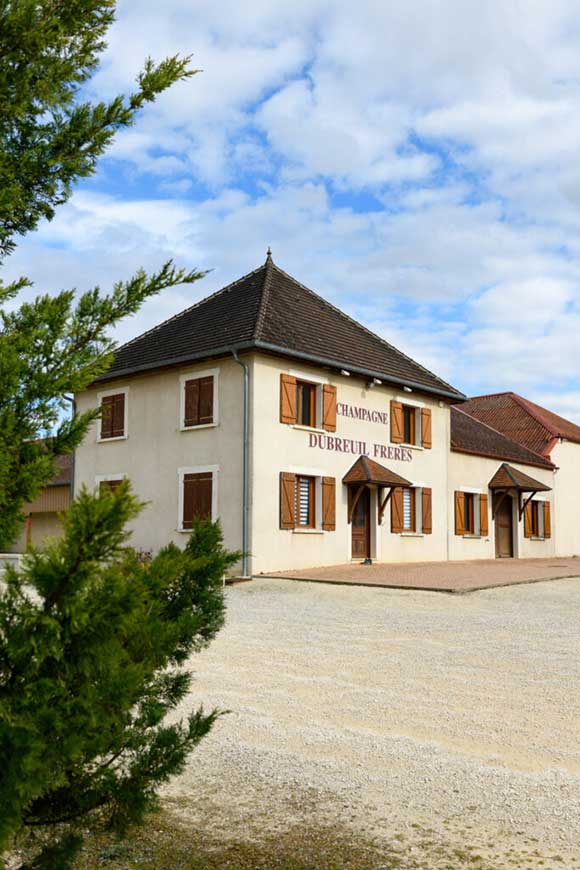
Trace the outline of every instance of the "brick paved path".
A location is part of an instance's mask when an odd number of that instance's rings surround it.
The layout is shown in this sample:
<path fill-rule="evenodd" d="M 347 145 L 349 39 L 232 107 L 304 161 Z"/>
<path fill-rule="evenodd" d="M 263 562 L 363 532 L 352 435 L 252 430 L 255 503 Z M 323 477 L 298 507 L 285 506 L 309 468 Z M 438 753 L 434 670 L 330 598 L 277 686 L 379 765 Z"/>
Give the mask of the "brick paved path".
<path fill-rule="evenodd" d="M 575 577 L 580 577 L 580 559 L 574 558 L 565 559 L 554 558 L 546 559 L 475 560 L 471 561 L 404 563 L 375 563 L 369 566 L 357 563 L 273 573 L 269 573 L 263 576 L 327 583 L 417 589 L 446 592 L 466 592 L 495 587 Z"/>

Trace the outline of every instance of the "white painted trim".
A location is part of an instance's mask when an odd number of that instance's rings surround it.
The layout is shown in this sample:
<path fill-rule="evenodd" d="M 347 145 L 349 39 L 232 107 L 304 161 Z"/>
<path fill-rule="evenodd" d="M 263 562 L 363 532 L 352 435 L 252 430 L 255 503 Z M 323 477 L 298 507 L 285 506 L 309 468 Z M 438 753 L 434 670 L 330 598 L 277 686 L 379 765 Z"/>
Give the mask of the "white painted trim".
<path fill-rule="evenodd" d="M 409 393 L 404 395 L 398 395 L 394 397 L 394 400 L 410 407 L 414 407 L 419 409 L 427 407 L 426 403 L 413 399 L 409 399 Z"/>
<path fill-rule="evenodd" d="M 315 427 L 311 427 L 300 424 L 290 424 L 290 427 L 294 429 L 314 433 L 323 434 L 327 434 L 327 430 L 320 428 Z"/>
<path fill-rule="evenodd" d="M 104 391 L 97 393 L 97 399 L 99 407 L 101 406 L 103 397 L 117 395 L 122 393 L 125 397 L 124 406 L 124 434 L 121 436 L 117 436 L 109 438 L 101 438 L 101 416 L 97 420 L 97 430 L 96 441 L 99 443 L 106 443 L 124 440 L 128 439 L 128 408 L 129 402 L 128 400 L 130 387 L 125 387 L 117 388 Z"/>
<path fill-rule="evenodd" d="M 215 522 L 218 516 L 218 495 L 219 465 L 200 466 L 184 467 L 178 468 L 178 504 L 177 531 L 181 533 L 190 533 L 191 529 L 183 529 L 182 525 L 183 511 L 183 479 L 185 474 L 189 474 L 212 473 L 212 501 L 211 516 L 212 522 Z"/>
<path fill-rule="evenodd" d="M 187 372 L 180 375 L 180 394 L 178 427 L 180 431 L 193 431 L 206 428 L 216 428 L 219 424 L 219 368 L 207 369 Z M 185 381 L 197 379 L 213 376 L 213 422 L 211 423 L 189 426 L 183 424 L 185 413 Z"/>
<path fill-rule="evenodd" d="M 327 471 L 315 468 L 300 466 L 289 466 L 286 472 L 294 474 L 315 477 L 321 477 L 332 476 Z"/>
<path fill-rule="evenodd" d="M 289 369 L 288 374 L 298 379 L 299 380 L 319 384 L 329 384 L 329 378 L 324 376 L 317 375 L 300 370 Z"/>
<path fill-rule="evenodd" d="M 457 491 L 466 493 L 471 494 L 486 494 L 487 491 L 485 490 L 472 487 L 467 487 L 463 486 L 459 487 Z"/>

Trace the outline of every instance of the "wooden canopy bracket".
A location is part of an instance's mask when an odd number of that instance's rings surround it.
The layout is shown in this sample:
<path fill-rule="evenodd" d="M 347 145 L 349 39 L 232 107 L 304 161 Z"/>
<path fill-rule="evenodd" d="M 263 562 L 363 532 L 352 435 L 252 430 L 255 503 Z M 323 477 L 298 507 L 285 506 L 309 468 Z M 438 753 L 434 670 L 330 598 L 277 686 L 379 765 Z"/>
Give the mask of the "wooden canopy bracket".
<path fill-rule="evenodd" d="M 386 507 L 394 491 L 395 487 L 391 486 L 388 491 L 384 499 L 379 506 L 378 520 L 378 524 L 381 525 Z"/>
<path fill-rule="evenodd" d="M 352 502 L 348 515 L 348 523 L 351 524 L 353 514 L 357 504 L 362 494 L 362 493 L 366 486 L 367 485 L 363 483 L 358 489 Z"/>
<path fill-rule="evenodd" d="M 535 494 L 533 491 L 529 496 L 523 503 L 522 505 L 521 500 L 521 493 L 520 496 L 520 502 L 519 519 L 521 520 L 523 516 L 525 509 L 529 503 L 530 503 L 533 498 Z"/>

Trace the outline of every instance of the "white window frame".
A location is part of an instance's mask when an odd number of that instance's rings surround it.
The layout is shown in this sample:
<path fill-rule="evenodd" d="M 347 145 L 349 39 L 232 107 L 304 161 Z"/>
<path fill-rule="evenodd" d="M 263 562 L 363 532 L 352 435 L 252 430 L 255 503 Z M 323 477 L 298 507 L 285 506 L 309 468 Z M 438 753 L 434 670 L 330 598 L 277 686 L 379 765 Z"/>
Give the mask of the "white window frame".
<path fill-rule="evenodd" d="M 178 427 L 180 431 L 193 431 L 210 428 L 216 428 L 219 424 L 219 368 L 213 368 L 199 371 L 191 371 L 180 375 L 180 392 L 179 415 L 179 422 Z M 204 378 L 205 377 L 213 377 L 213 422 L 189 426 L 184 426 L 185 412 L 185 385 L 186 381 Z"/>
<path fill-rule="evenodd" d="M 101 416 L 97 420 L 97 435 L 96 439 L 98 443 L 107 443 L 125 440 L 128 438 L 128 423 L 129 387 L 125 386 L 100 392 L 97 395 L 98 406 L 101 407 L 103 398 L 120 394 L 124 394 L 125 398 L 124 403 L 124 435 L 105 438 L 101 438 Z"/>
<path fill-rule="evenodd" d="M 315 502 L 314 506 L 315 512 L 315 524 L 314 528 L 306 528 L 294 527 L 293 532 L 297 534 L 325 534 L 322 525 L 323 518 L 322 515 L 323 506 L 322 499 L 322 481 L 323 477 L 328 476 L 328 472 L 324 470 L 298 466 L 292 466 L 288 468 L 288 472 L 297 476 L 313 477 L 315 481 Z"/>
<path fill-rule="evenodd" d="M 111 473 L 109 474 L 99 474 L 95 476 L 95 488 L 98 493 L 100 484 L 105 481 L 115 481 L 127 479 L 128 475 L 124 473 Z"/>
<path fill-rule="evenodd" d="M 211 473 L 212 477 L 212 496 L 211 519 L 214 523 L 218 517 L 218 497 L 219 465 L 204 465 L 178 468 L 178 506 L 177 525 L 176 530 L 181 533 L 191 533 L 191 529 L 183 529 L 183 522 L 184 490 L 184 476 L 187 474 L 206 474 Z"/>
<path fill-rule="evenodd" d="M 329 378 L 325 376 L 313 374 L 301 370 L 289 369 L 288 374 L 297 380 L 312 384 L 316 387 L 315 402 L 316 406 L 315 415 L 315 421 L 316 425 L 314 427 L 308 426 L 298 423 L 292 424 L 293 428 L 311 431 L 322 432 L 326 431 L 322 428 L 323 412 L 323 386 L 330 383 Z"/>

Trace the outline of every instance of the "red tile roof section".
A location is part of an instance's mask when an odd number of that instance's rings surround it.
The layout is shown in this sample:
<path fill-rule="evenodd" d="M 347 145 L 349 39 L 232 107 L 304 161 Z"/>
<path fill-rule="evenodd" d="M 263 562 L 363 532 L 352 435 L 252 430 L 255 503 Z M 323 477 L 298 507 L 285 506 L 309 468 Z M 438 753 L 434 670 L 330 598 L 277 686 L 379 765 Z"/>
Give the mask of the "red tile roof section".
<path fill-rule="evenodd" d="M 453 451 L 477 455 L 496 459 L 509 460 L 528 465 L 553 469 L 553 465 L 547 458 L 543 457 L 511 439 L 490 426 L 467 413 L 463 406 L 451 406 L 451 447 Z"/>
<path fill-rule="evenodd" d="M 580 444 L 580 427 L 552 412 L 512 392 L 506 392 L 470 398 L 460 408 L 473 417 L 490 426 L 525 447 L 545 457 L 549 457 L 556 440 L 560 437 Z"/>

